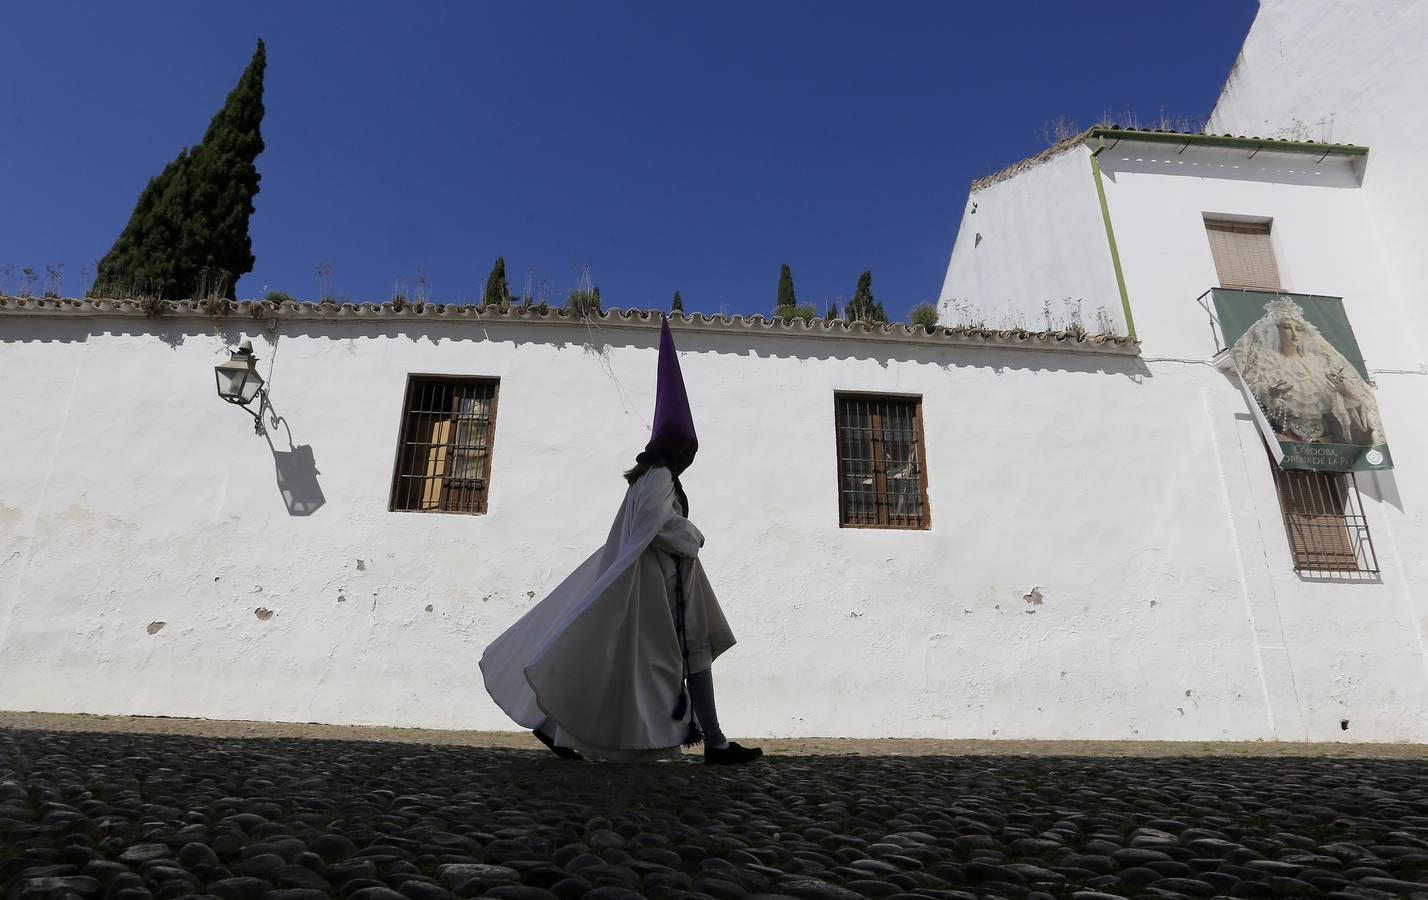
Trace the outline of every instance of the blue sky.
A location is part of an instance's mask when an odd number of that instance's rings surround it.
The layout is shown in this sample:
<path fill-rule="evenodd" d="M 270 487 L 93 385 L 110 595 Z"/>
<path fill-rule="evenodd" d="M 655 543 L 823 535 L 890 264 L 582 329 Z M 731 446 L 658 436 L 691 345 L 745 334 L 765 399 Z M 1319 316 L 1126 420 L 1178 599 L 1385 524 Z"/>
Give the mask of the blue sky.
<path fill-rule="evenodd" d="M 503 254 L 515 290 L 530 277 L 559 303 L 587 265 L 607 307 L 665 307 L 678 287 L 689 311 L 770 312 L 781 262 L 791 265 L 800 301 L 850 297 L 861 270 L 872 269 L 874 293 L 895 319 L 939 291 L 970 180 L 1045 148 L 1046 125 L 1061 116 L 1087 126 L 1104 112 L 1201 117 L 1209 112 L 1255 12 L 1254 0 L 1203 0 L 1197 3 L 929 2 L 598 3 L 50 2 L 16 0 L 0 8 L 0 29 L 10 60 L 0 86 L 0 268 L 64 263 L 64 294 L 82 294 L 85 268 L 105 253 L 123 226 L 142 187 L 181 147 L 197 142 L 262 37 L 268 46 L 261 190 L 251 228 L 257 265 L 237 285 L 240 298 L 274 289 L 315 300 L 320 263 L 331 266 L 331 290 L 352 300 L 386 300 L 399 280 L 411 291 L 421 272 L 436 303 L 478 300 L 493 259 Z"/>

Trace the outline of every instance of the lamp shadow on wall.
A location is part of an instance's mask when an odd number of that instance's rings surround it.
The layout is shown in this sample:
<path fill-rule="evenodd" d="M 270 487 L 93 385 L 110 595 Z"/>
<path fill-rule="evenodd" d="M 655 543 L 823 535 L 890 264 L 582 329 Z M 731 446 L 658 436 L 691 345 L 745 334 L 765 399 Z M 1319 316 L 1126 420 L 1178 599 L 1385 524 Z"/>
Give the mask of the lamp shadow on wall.
<path fill-rule="evenodd" d="M 289 423 L 268 402 L 269 428 L 265 430 L 265 436 L 274 459 L 276 483 L 280 495 L 290 516 L 303 517 L 311 515 L 325 504 L 325 497 L 318 479 L 320 472 L 316 464 L 313 449 L 309 444 L 295 445 Z M 282 449 L 273 442 L 271 431 L 281 426 L 287 438 L 288 449 Z"/>

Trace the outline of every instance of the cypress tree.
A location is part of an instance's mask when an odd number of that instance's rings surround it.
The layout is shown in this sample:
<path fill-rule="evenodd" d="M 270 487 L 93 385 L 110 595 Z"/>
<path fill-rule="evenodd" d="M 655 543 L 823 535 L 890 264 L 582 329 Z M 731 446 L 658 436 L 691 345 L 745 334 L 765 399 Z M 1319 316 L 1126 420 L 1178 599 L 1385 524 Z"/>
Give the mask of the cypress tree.
<path fill-rule="evenodd" d="M 504 256 L 498 256 L 489 275 L 482 297 L 482 304 L 505 304 L 509 302 L 510 293 L 505 270 Z"/>
<path fill-rule="evenodd" d="M 836 301 L 829 300 L 825 318 L 830 321 L 838 319 L 838 309 Z"/>
<path fill-rule="evenodd" d="M 860 321 L 872 323 L 887 322 L 887 317 L 881 303 L 875 300 L 871 288 L 871 270 L 866 270 L 860 276 L 853 297 L 848 303 L 845 311 L 848 321 Z"/>
<path fill-rule="evenodd" d="M 202 289 L 231 298 L 236 281 L 253 268 L 254 259 L 248 230 L 260 179 L 254 160 L 265 149 L 260 130 L 264 109 L 262 99 L 266 52 L 261 38 L 249 63 L 221 109 L 213 117 L 200 143 L 179 153 L 143 190 L 127 224 L 98 267 L 91 297 L 138 291 L 158 297 L 180 298 Z"/>
<path fill-rule="evenodd" d="M 797 303 L 791 271 L 787 264 L 782 264 L 778 285 L 776 308 L 787 307 L 796 307 Z"/>
<path fill-rule="evenodd" d="M 683 312 L 682 298 L 678 289 L 676 289 L 674 293 L 671 305 L 671 312 Z"/>

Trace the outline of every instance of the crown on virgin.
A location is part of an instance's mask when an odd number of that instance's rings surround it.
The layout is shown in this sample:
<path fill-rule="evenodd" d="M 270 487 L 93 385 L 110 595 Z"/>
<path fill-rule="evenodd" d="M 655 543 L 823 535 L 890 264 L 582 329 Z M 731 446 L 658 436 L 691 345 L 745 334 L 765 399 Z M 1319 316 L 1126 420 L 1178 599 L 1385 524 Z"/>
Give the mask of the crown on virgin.
<path fill-rule="evenodd" d="M 1304 313 L 1302 307 L 1287 296 L 1282 295 L 1276 299 L 1266 304 L 1263 308 L 1267 314 L 1278 319 L 1291 318 L 1304 319 Z"/>

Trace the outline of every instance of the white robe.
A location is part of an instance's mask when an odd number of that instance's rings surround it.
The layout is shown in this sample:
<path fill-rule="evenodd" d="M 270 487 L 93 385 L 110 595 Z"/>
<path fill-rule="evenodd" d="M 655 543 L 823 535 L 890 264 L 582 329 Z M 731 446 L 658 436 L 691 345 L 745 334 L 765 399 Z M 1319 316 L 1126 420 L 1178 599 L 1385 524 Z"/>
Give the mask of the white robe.
<path fill-rule="evenodd" d="M 487 647 L 480 664 L 487 690 L 503 711 L 524 728 L 540 728 L 561 744 L 595 757 L 619 761 L 645 761 L 677 752 L 687 734 L 692 708 L 679 720 L 671 716 L 682 691 L 682 658 L 674 620 L 676 556 L 683 575 L 690 672 L 701 671 L 736 642 L 697 557 L 704 537 L 678 510 L 670 471 L 656 466 L 630 487 L 605 543 L 546 597 Z"/>

